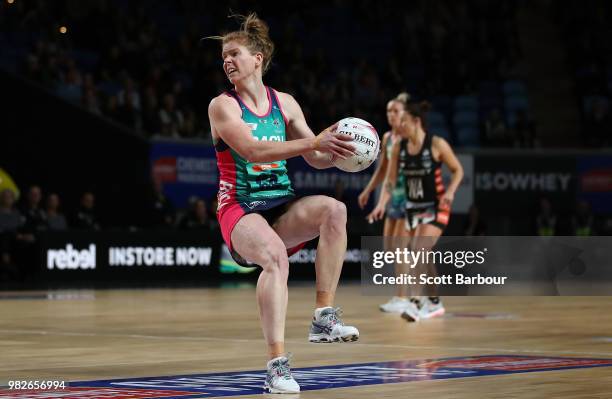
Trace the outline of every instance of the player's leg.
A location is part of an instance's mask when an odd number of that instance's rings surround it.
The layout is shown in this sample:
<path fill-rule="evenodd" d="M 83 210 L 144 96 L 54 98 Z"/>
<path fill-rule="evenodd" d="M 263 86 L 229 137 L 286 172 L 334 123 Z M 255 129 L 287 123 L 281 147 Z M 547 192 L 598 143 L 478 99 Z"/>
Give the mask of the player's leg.
<path fill-rule="evenodd" d="M 346 205 L 328 196 L 317 195 L 304 197 L 294 202 L 284 214 L 274 223 L 273 228 L 289 249 L 319 236 L 315 265 L 317 294 L 316 301 L 317 308 L 332 305 L 346 250 L 347 241 L 346 226 Z"/>
<path fill-rule="evenodd" d="M 405 217 L 402 217 L 395 220 L 393 235 L 396 240 L 398 248 L 402 249 L 410 246 L 410 243 L 415 234 L 415 231 L 406 229 Z M 408 286 L 404 285 L 398 285 L 398 295 L 407 299 L 410 295 Z M 409 272 L 405 264 L 396 264 L 396 275 Z"/>
<path fill-rule="evenodd" d="M 258 280 L 256 293 L 263 333 L 268 346 L 269 357 L 267 378 L 265 388 L 271 392 L 299 392 L 299 386 L 292 377 L 289 368 L 288 360 L 285 356 L 284 341 L 285 322 L 288 296 L 287 283 L 289 265 L 285 245 L 263 217 L 257 214 L 249 214 L 242 217 L 235 226 L 231 235 L 232 249 L 248 261 L 258 264 L 263 269 Z"/>
<path fill-rule="evenodd" d="M 405 227 L 405 223 L 402 209 L 402 217 L 393 217 L 388 216 L 385 220 L 384 231 L 385 251 L 394 251 L 398 248 L 402 249 L 408 246 L 411 233 Z M 387 302 L 383 304 L 379 305 L 379 309 L 384 312 L 401 314 L 407 307 L 411 306 L 408 286 L 401 284 L 396 286 L 396 295 Z M 395 264 L 395 275 L 399 276 L 410 271 L 406 264 Z"/>
<path fill-rule="evenodd" d="M 446 312 L 440 299 L 435 285 L 425 286 L 424 295 L 420 298 L 419 309 L 419 315 L 420 319 L 424 319 L 442 316 Z M 426 251 L 431 250 L 436 244 L 443 231 L 442 227 L 435 224 L 422 224 L 417 227 L 416 234 L 416 244 L 418 248 L 422 248 Z M 437 274 L 436 264 L 432 262 L 424 263 L 422 269 L 429 276 L 435 277 Z"/>
<path fill-rule="evenodd" d="M 346 206 L 341 202 L 326 196 L 319 195 L 305 197 L 295 201 L 283 215 L 274 223 L 273 227 L 288 248 L 294 247 L 306 241 L 319 237 L 315 263 L 316 273 L 316 310 L 310 337 L 312 342 L 348 341 L 358 339 L 358 331 L 354 327 L 344 326 L 336 309 L 333 308 L 334 298 L 346 251 L 347 240 L 346 227 Z M 321 329 L 313 328 L 320 325 Z"/>

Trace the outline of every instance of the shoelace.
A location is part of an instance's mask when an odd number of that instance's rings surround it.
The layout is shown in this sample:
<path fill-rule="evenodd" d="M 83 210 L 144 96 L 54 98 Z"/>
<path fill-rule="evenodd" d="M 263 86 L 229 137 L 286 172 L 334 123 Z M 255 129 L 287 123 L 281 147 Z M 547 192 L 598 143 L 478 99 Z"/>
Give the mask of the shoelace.
<path fill-rule="evenodd" d="M 328 320 L 334 325 L 336 324 L 343 325 L 342 319 L 338 316 L 341 316 L 343 312 L 342 313 L 342 308 L 338 307 L 337 308 L 333 308 L 333 311 L 327 314 Z"/>
<path fill-rule="evenodd" d="M 276 375 L 285 379 L 289 379 L 292 378 L 289 363 L 290 365 L 290 361 L 293 357 L 291 353 L 288 353 L 285 359 L 287 360 L 279 360 L 273 364 L 272 368 L 276 370 L 274 370 Z"/>

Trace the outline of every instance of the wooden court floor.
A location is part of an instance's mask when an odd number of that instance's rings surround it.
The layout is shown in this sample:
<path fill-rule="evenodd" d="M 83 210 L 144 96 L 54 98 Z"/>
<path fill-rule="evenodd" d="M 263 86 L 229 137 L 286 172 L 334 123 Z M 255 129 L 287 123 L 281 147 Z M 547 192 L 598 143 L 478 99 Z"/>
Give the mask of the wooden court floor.
<path fill-rule="evenodd" d="M 0 360 L 0 380 L 58 378 L 70 381 L 189 374 L 263 369 L 265 365 L 265 347 L 259 325 L 253 286 L 239 288 L 207 289 L 138 289 L 0 293 Z M 387 298 L 362 296 L 359 285 L 344 285 L 339 288 L 336 303 L 344 309 L 344 320 L 360 328 L 361 338 L 357 343 L 329 344 L 309 344 L 307 338 L 314 297 L 314 283 L 290 287 L 286 335 L 287 349 L 293 353 L 293 368 L 339 364 L 482 355 L 540 355 L 544 356 L 612 359 L 612 297 L 447 297 L 444 301 L 449 317 L 410 324 L 397 316 L 380 313 L 376 306 Z M 309 391 L 296 395 L 254 395 L 240 397 L 361 398 L 479 398 L 483 397 L 528 398 L 612 398 L 612 367 L 595 368 L 399 383 Z M 32 297 L 17 299 L 16 295 Z"/>

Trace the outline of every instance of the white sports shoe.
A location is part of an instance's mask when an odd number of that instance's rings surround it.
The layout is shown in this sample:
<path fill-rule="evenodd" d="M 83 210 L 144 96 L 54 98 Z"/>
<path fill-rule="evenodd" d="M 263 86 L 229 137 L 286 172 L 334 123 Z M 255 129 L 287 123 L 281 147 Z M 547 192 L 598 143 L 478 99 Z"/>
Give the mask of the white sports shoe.
<path fill-rule="evenodd" d="M 326 307 L 316 310 L 311 324 L 309 336 L 309 341 L 315 343 L 323 343 L 338 342 L 342 341 L 347 342 L 359 340 L 359 331 L 354 326 L 346 326 L 340 318 L 341 312 L 340 308 Z"/>
<path fill-rule="evenodd" d="M 384 312 L 391 313 L 402 313 L 405 309 L 411 305 L 410 299 L 394 296 L 386 303 L 379 305 L 379 309 Z"/>
<path fill-rule="evenodd" d="M 291 374 L 289 363 L 289 357 L 282 356 L 270 360 L 267 364 L 267 372 L 264 390 L 270 393 L 276 394 L 291 393 L 300 393 L 300 387 Z"/>
<path fill-rule="evenodd" d="M 420 318 L 423 319 L 433 318 L 442 316 L 445 312 L 445 309 L 439 297 L 422 297 L 421 300 L 421 307 L 419 313 Z"/>
<path fill-rule="evenodd" d="M 417 322 L 421 319 L 420 308 L 421 305 L 418 297 L 412 297 L 408 302 L 410 303 L 406 307 L 401 314 L 401 317 L 410 322 Z"/>

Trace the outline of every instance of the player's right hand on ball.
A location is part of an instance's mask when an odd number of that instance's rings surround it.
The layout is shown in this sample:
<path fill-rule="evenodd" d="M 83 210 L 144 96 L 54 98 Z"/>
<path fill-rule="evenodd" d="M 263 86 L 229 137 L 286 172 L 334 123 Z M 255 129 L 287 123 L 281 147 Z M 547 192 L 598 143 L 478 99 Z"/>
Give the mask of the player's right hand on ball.
<path fill-rule="evenodd" d="M 337 122 L 335 124 L 325 129 L 315 138 L 314 149 L 323 152 L 330 153 L 342 159 L 345 159 L 354 155 L 355 147 L 350 142 L 354 140 L 350 135 L 337 133 Z"/>

